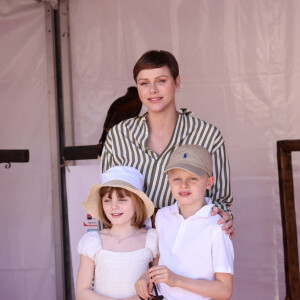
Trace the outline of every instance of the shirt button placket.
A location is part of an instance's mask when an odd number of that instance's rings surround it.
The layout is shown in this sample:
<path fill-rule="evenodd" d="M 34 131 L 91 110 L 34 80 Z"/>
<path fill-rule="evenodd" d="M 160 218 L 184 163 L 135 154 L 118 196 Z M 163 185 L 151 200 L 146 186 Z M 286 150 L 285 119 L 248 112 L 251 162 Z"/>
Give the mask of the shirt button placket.
<path fill-rule="evenodd" d="M 183 237 L 186 226 L 186 222 L 184 220 L 181 224 L 177 234 L 175 242 L 173 247 L 172 252 L 175 252 L 178 247 L 180 246 L 182 238 Z"/>

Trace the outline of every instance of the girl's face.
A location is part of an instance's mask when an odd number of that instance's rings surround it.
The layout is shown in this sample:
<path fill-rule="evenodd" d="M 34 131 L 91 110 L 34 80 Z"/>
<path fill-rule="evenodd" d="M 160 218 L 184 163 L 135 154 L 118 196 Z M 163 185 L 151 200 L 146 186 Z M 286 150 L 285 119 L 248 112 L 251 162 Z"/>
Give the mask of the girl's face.
<path fill-rule="evenodd" d="M 135 211 L 133 202 L 130 196 L 125 196 L 125 195 L 119 198 L 118 197 L 116 192 L 115 191 L 111 194 L 111 198 L 108 193 L 103 196 L 102 201 L 103 209 L 105 214 L 110 221 L 112 225 L 127 225 L 127 224 L 131 225 L 133 216 Z"/>
<path fill-rule="evenodd" d="M 175 92 L 179 89 L 180 85 L 180 77 L 178 76 L 175 82 L 167 65 L 162 67 L 153 69 L 147 69 L 140 71 L 137 77 L 137 87 L 140 98 L 142 102 L 147 108 L 149 112 L 160 112 L 170 108 L 175 110 L 175 100 L 174 96 Z"/>

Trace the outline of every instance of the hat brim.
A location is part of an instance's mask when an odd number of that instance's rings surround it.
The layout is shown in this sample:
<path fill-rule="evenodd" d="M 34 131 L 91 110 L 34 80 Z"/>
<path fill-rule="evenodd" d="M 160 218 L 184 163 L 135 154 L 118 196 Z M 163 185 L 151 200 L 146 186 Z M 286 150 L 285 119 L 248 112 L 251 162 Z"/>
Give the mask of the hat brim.
<path fill-rule="evenodd" d="M 164 173 L 165 173 L 173 169 L 182 169 L 190 172 L 198 176 L 202 176 L 206 174 L 207 174 L 210 176 L 212 176 L 208 171 L 193 165 L 185 163 L 175 163 L 177 164 L 168 165 L 165 170 Z"/>
<path fill-rule="evenodd" d="M 145 205 L 146 213 L 146 219 L 150 218 L 154 212 L 154 205 L 153 203 L 148 197 L 145 193 L 137 189 L 133 186 L 126 182 L 118 180 L 111 180 L 102 185 L 100 184 L 95 184 L 91 187 L 88 195 L 85 202 L 82 203 L 82 206 L 92 217 L 101 221 L 105 221 L 100 218 L 99 212 L 100 190 L 101 188 L 106 187 L 116 187 L 125 189 L 135 194 L 140 198 L 141 198 Z"/>

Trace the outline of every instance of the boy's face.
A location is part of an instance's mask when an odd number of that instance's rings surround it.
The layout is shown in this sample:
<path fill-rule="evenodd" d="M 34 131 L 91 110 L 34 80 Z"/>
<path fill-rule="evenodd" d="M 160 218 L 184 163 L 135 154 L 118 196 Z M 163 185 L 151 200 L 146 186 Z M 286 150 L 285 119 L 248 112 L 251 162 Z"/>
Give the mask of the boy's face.
<path fill-rule="evenodd" d="M 174 198 L 179 202 L 180 206 L 184 205 L 185 206 L 187 205 L 193 207 L 198 210 L 203 206 L 204 197 L 206 190 L 211 188 L 214 181 L 214 177 L 210 177 L 206 174 L 200 177 L 188 171 L 181 169 L 173 169 L 168 172 L 168 178 L 171 191 Z"/>

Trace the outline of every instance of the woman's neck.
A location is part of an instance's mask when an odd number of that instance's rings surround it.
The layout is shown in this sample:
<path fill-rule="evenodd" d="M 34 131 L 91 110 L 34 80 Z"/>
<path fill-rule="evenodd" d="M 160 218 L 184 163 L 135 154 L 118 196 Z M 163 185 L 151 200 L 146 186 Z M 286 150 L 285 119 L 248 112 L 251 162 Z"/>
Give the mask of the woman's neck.
<path fill-rule="evenodd" d="M 171 128 L 174 129 L 176 122 L 178 114 L 178 113 L 175 109 L 175 111 L 168 114 L 152 113 L 148 113 L 146 118 L 149 129 L 153 132 L 160 132 L 168 130 Z"/>
<path fill-rule="evenodd" d="M 149 112 L 146 118 L 149 130 L 149 134 L 147 142 L 147 147 L 153 151 L 155 151 L 159 156 L 167 146 L 172 136 L 177 119 L 178 113 L 175 108 L 174 110 L 168 113 L 164 112 L 165 113 L 159 113 Z"/>
<path fill-rule="evenodd" d="M 174 104 L 172 107 L 171 104 L 168 108 L 162 111 L 157 112 L 153 111 L 148 111 L 147 117 L 146 118 L 148 126 L 150 130 L 156 132 L 154 131 L 160 132 L 165 129 L 172 128 L 173 130 L 176 123 L 178 113 Z"/>

